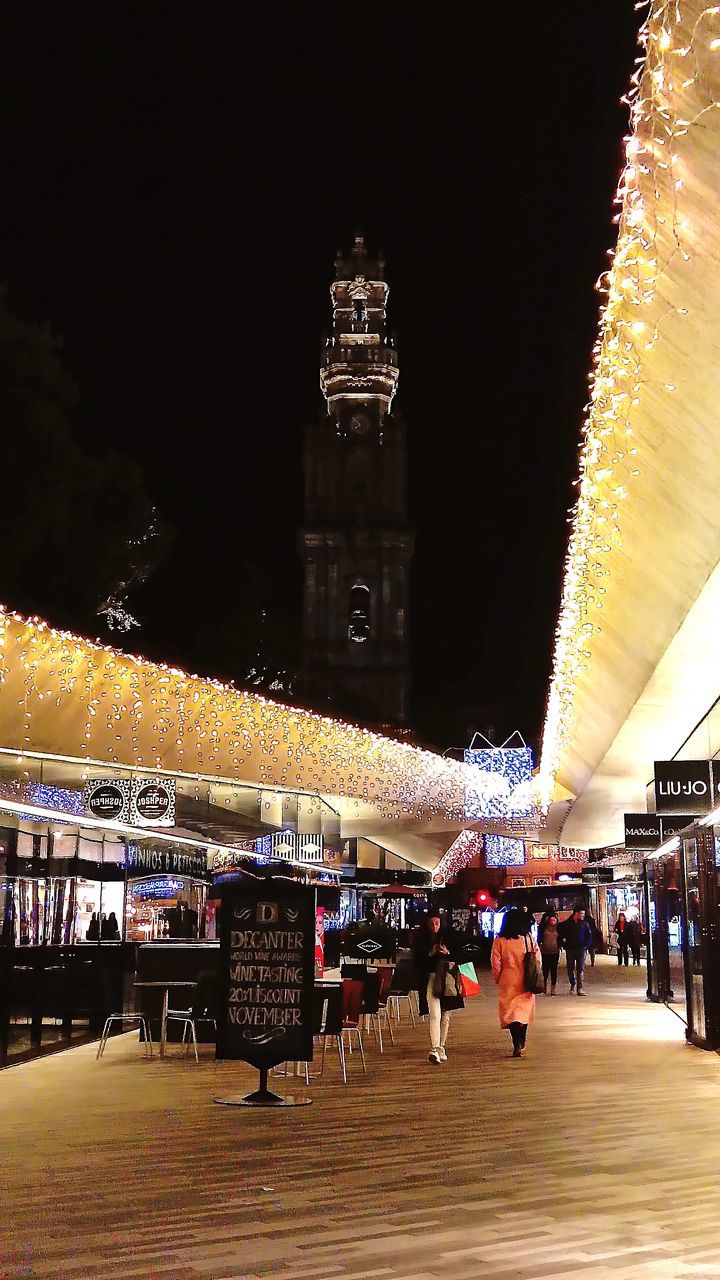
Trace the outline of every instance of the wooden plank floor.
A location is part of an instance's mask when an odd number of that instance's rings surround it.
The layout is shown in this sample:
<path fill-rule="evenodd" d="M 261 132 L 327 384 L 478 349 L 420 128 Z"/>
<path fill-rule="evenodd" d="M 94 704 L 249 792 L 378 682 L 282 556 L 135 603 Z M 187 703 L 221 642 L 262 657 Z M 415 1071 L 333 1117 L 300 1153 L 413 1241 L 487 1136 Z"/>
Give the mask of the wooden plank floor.
<path fill-rule="evenodd" d="M 488 974 L 482 975 L 485 994 L 454 1017 L 449 1063 L 441 1070 L 426 1063 L 427 1029 L 402 1023 L 396 1048 L 381 1056 L 371 1048 L 366 1080 L 353 1056 L 350 1087 L 343 1088 L 334 1059 L 324 1080 L 312 1084 L 313 1106 L 276 1112 L 221 1108 L 211 1102 L 216 1093 L 243 1091 L 258 1078 L 242 1065 L 214 1063 L 209 1047 L 199 1067 L 179 1059 L 145 1062 L 134 1035 L 114 1040 L 99 1064 L 88 1046 L 0 1073 L 4 1154 L 0 1166 L 0 1277 L 4 1280 L 224 1280 L 235 1277 L 287 1280 L 598 1280 L 720 1280 L 720 1063 L 718 1056 L 687 1047 L 677 1017 L 644 1001 L 642 974 L 605 962 L 589 973 L 588 998 L 542 999 L 525 1060 L 509 1060 L 506 1034 L 499 1031 Z"/>

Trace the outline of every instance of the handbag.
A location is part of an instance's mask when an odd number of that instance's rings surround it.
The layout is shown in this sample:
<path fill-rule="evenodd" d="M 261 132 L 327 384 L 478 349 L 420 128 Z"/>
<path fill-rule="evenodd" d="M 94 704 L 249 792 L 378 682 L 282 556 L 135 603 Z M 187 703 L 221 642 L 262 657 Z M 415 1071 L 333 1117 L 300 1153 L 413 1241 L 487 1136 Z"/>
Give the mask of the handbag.
<path fill-rule="evenodd" d="M 448 959 L 443 959 L 437 967 L 433 984 L 433 993 L 440 1001 L 442 1012 L 463 1008 L 464 1004 L 460 982 L 460 971 L 456 962 Z"/>
<path fill-rule="evenodd" d="M 545 987 L 541 964 L 534 948 L 528 946 L 528 937 L 524 935 L 526 953 L 524 957 L 524 986 L 526 991 L 533 994 L 540 994 L 544 992 Z"/>

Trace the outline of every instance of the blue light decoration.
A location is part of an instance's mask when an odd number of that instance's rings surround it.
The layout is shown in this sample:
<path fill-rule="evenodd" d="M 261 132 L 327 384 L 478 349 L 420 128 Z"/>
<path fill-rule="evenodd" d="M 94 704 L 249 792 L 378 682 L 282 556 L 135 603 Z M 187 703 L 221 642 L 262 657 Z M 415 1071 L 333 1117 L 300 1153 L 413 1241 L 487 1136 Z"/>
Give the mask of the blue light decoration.
<path fill-rule="evenodd" d="M 484 836 L 485 848 L 485 861 L 487 867 L 496 867 L 519 866 L 524 865 L 526 858 L 524 840 L 492 834 Z"/>
<path fill-rule="evenodd" d="M 39 807 L 57 810 L 77 816 L 83 816 L 85 811 L 82 791 L 58 787 L 47 784 L 30 782 L 26 787 L 25 799 Z"/>
<path fill-rule="evenodd" d="M 268 834 L 255 839 L 255 856 L 257 863 L 266 864 L 272 860 L 273 846 L 273 834 Z"/>
<path fill-rule="evenodd" d="M 133 895 L 142 898 L 170 898 L 185 890 L 185 881 L 171 877 L 163 876 L 157 878 L 144 880 L 133 883 L 132 890 Z"/>
<path fill-rule="evenodd" d="M 498 748 L 468 749 L 464 750 L 464 760 L 473 770 L 465 785 L 465 815 L 468 820 L 505 820 L 531 817 L 536 807 L 533 792 L 533 761 L 531 748 L 526 746 L 515 748 Z"/>

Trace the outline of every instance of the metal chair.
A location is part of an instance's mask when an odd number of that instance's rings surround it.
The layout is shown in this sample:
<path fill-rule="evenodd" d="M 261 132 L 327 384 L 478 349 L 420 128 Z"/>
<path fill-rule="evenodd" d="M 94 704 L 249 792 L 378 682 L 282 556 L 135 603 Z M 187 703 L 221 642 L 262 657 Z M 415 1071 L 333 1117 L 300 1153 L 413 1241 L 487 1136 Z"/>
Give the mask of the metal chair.
<path fill-rule="evenodd" d="M 400 1023 L 400 1009 L 402 1000 L 407 1003 L 413 1027 L 416 1025 L 415 1008 L 418 981 L 416 969 L 412 960 L 404 959 L 398 962 L 393 973 L 390 989 L 388 993 L 388 1005 L 392 1004 L 397 1022 Z"/>
<path fill-rule="evenodd" d="M 342 1015 L 341 1034 L 343 1038 L 347 1034 L 349 1051 L 352 1056 L 352 1033 L 356 1034 L 362 1062 L 363 1073 L 367 1074 L 360 1022 L 363 1010 L 363 1003 L 365 984 L 361 979 L 344 979 L 342 983 Z"/>
<path fill-rule="evenodd" d="M 131 1022 L 139 1026 L 144 1034 L 145 1057 L 153 1057 L 153 1045 L 149 1021 L 144 1014 L 135 1012 L 124 1012 L 109 1015 L 105 1021 L 96 1057 L 96 1061 L 103 1055 L 112 1024 L 116 1022 L 124 1023 Z"/>
<path fill-rule="evenodd" d="M 394 1046 L 394 1035 L 388 1002 L 392 980 L 394 972 L 394 968 L 390 966 L 383 966 L 378 971 L 380 981 L 378 1019 L 384 1018 L 386 1027 L 390 1037 L 391 1042 Z"/>
<path fill-rule="evenodd" d="M 187 1010 L 167 1010 L 166 1023 L 173 1021 L 183 1024 L 182 1044 L 186 1046 L 186 1051 L 189 1055 L 190 1043 L 193 1047 L 196 1061 L 199 1064 L 196 1029 L 196 1024 L 203 1021 L 211 1023 L 217 1031 L 217 979 L 215 975 L 206 974 L 199 977 L 191 1009 Z M 188 1028 L 190 1032 L 190 1039 L 188 1039 Z"/>
<path fill-rule="evenodd" d="M 346 1060 L 342 1035 L 343 1027 L 342 990 L 339 984 L 336 988 L 316 986 L 313 991 L 313 1003 L 312 1018 L 313 1040 L 322 1038 L 322 1051 L 320 1071 L 310 1073 L 308 1061 L 303 1062 L 305 1081 L 308 1086 L 311 1079 L 322 1077 L 324 1070 L 327 1041 L 334 1039 L 337 1044 L 344 1084 L 347 1084 Z M 294 1066 L 297 1074 L 297 1063 L 286 1062 L 274 1068 L 274 1074 L 287 1077 L 289 1066 Z"/>
<path fill-rule="evenodd" d="M 344 1084 L 347 1084 L 346 1058 L 343 1037 L 343 992 L 340 986 L 329 990 L 315 989 L 314 1017 L 314 1034 L 322 1038 L 322 1052 L 319 1076 L 324 1074 L 325 1057 L 328 1039 L 334 1040 L 338 1051 Z"/>
<path fill-rule="evenodd" d="M 378 1041 L 380 1052 L 384 1052 L 381 1020 L 384 1016 L 386 1026 L 389 1030 L 392 1041 L 394 1041 L 386 1002 L 382 1003 L 381 995 L 383 982 L 382 971 L 366 974 L 363 986 L 363 992 L 362 1013 L 365 1019 L 365 1027 L 372 1030 Z M 386 982 L 389 988 L 389 976 Z"/>

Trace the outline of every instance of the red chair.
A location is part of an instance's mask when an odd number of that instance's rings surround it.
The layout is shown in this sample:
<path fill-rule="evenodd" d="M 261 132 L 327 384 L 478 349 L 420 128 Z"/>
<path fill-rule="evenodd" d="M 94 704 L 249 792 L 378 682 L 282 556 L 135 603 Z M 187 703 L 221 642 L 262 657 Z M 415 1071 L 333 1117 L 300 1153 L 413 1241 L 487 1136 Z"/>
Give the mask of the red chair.
<path fill-rule="evenodd" d="M 378 973 L 380 977 L 379 1002 L 379 1012 L 378 1023 L 380 1016 L 384 1016 L 387 1029 L 390 1035 L 391 1043 L 394 1044 L 394 1037 L 391 1019 L 388 1004 L 389 995 L 394 973 L 394 966 L 387 965 L 379 968 Z"/>
<path fill-rule="evenodd" d="M 357 1035 L 359 1051 L 361 1056 L 363 1072 L 366 1073 L 365 1057 L 360 1026 L 360 1019 L 363 1011 L 364 981 L 357 979 L 344 979 L 342 983 L 342 1031 L 343 1037 L 347 1034 L 349 1051 L 352 1055 L 352 1033 Z"/>

